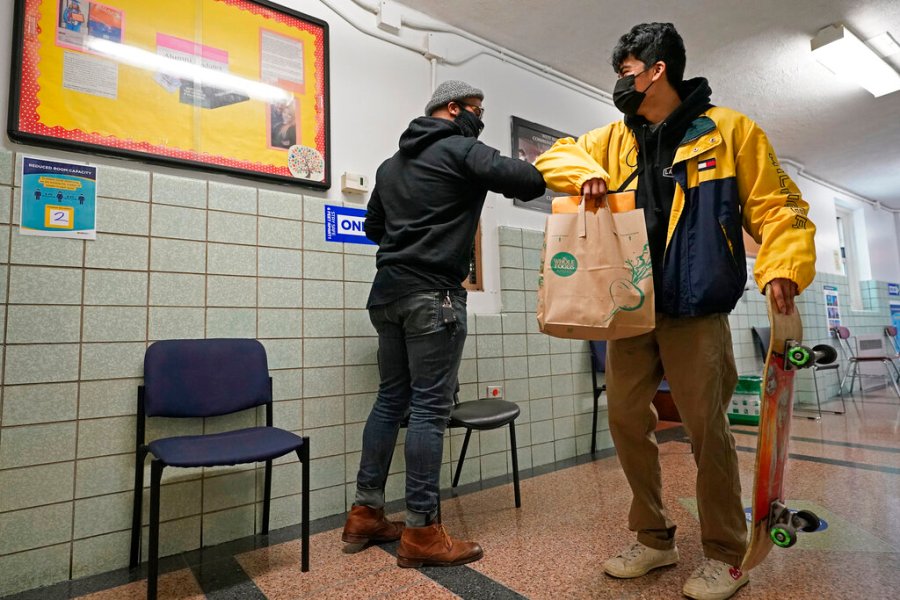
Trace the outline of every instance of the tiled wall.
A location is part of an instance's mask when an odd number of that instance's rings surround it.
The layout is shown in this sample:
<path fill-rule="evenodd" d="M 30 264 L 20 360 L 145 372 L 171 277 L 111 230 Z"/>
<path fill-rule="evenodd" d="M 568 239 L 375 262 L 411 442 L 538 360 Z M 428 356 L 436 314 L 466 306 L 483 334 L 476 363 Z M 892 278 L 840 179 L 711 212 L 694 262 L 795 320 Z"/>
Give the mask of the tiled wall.
<path fill-rule="evenodd" d="M 311 512 L 313 518 L 344 512 L 352 499 L 363 425 L 377 389 L 376 340 L 364 306 L 374 271 L 374 247 L 324 242 L 324 199 L 285 188 L 262 189 L 243 182 L 227 183 L 100 165 L 97 241 L 21 236 L 17 229 L 19 191 L 14 180 L 16 157 L 0 149 L 0 334 L 3 340 L 0 418 L 0 595 L 126 566 L 128 554 L 136 397 L 146 345 L 164 338 L 256 337 L 266 346 L 274 383 L 276 425 L 311 436 Z M 472 316 L 461 372 L 462 400 L 475 399 L 491 384 L 503 384 L 506 397 L 520 403 L 523 413 L 517 428 L 521 469 L 577 455 L 589 449 L 591 386 L 585 343 L 550 339 L 538 333 L 533 317 L 535 276 L 526 277 L 526 268 L 536 272 L 541 241 L 539 232 L 502 231 L 503 314 Z M 165 555 L 252 534 L 261 514 L 262 471 L 252 468 L 166 470 L 162 498 L 161 552 Z M 503 430 L 473 435 L 462 480 L 468 482 L 509 472 L 508 435 Z M 299 522 L 299 465 L 287 459 L 276 464 L 273 485 L 272 528 Z M 257 416 L 250 413 L 204 421 L 151 420 L 149 436 L 199 433 L 255 424 Z M 452 460 L 459 452 L 463 432 L 448 434 L 441 484 L 449 486 Z M 389 500 L 403 494 L 403 452 L 398 450 L 388 486 Z M 601 445 L 610 446 L 609 436 L 601 432 Z"/>

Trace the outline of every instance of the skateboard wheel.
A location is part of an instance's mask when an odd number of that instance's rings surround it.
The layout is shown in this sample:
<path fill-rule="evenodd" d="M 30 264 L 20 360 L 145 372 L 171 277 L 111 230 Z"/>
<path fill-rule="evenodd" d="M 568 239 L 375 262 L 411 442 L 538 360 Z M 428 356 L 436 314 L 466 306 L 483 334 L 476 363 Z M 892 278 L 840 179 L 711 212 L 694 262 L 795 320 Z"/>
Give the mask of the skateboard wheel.
<path fill-rule="evenodd" d="M 785 549 L 792 546 L 797 542 L 796 530 L 791 524 L 784 524 L 773 527 L 770 531 L 770 537 L 774 544 Z"/>
<path fill-rule="evenodd" d="M 813 532 L 817 531 L 821 523 L 817 515 L 809 511 L 802 510 L 796 512 L 792 517 L 792 525 L 804 532 Z"/>
<path fill-rule="evenodd" d="M 828 344 L 819 344 L 812 348 L 815 358 L 816 363 L 821 365 L 832 364 L 837 360 L 837 352 L 834 347 Z"/>
<path fill-rule="evenodd" d="M 812 354 L 809 349 L 803 346 L 794 346 L 788 353 L 788 361 L 794 366 L 800 368 L 804 367 L 809 364 L 812 358 Z"/>

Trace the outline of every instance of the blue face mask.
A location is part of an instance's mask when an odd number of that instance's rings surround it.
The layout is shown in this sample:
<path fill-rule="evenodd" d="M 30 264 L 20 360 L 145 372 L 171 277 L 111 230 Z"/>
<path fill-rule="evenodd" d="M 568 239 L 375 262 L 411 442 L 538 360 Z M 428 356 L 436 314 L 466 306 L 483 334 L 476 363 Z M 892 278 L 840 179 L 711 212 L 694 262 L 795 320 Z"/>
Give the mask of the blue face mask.
<path fill-rule="evenodd" d="M 462 109 L 458 115 L 454 118 L 454 122 L 462 129 L 462 132 L 465 137 L 469 137 L 478 138 L 484 127 L 484 123 L 471 112 L 464 109 Z"/>

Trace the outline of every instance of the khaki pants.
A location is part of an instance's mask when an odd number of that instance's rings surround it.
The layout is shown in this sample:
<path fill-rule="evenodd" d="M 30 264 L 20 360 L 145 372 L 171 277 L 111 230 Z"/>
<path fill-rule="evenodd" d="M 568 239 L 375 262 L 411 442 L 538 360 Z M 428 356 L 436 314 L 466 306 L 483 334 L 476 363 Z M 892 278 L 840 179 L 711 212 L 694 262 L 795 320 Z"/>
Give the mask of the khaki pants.
<path fill-rule="evenodd" d="M 651 403 L 664 373 L 670 386 L 673 399 L 692 442 L 697 474 L 696 491 L 704 555 L 738 567 L 746 550 L 746 522 L 742 505 L 737 457 L 726 414 L 737 380 L 730 330 L 726 314 L 687 318 L 674 318 L 658 314 L 656 330 L 641 336 L 609 342 L 607 360 L 608 405 L 610 429 L 620 461 L 633 493 L 633 500 L 629 516 L 629 528 L 638 533 L 638 542 L 661 551 L 674 547 L 675 526 L 668 516 L 661 497 L 662 486 L 658 450 L 654 432 L 659 417 Z"/>

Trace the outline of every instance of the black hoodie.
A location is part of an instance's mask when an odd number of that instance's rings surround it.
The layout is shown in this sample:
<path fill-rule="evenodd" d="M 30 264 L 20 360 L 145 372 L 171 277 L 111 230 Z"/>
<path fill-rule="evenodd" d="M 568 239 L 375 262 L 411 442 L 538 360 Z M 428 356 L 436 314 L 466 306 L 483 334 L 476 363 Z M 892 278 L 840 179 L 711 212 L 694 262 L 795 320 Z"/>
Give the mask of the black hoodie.
<path fill-rule="evenodd" d="M 654 279 L 654 289 L 662 291 L 663 261 L 668 224 L 674 196 L 675 186 L 671 168 L 675 153 L 690 125 L 697 117 L 713 105 L 709 103 L 711 91 L 706 78 L 696 78 L 681 82 L 677 90 L 682 102 L 664 121 L 655 127 L 641 116 L 626 117 L 625 123 L 634 132 L 639 146 L 638 167 L 641 171 L 638 177 L 636 207 L 643 208 L 647 227 Z"/>
<path fill-rule="evenodd" d="M 379 245 L 376 257 L 377 270 L 367 306 L 384 304 L 415 291 L 460 290 L 469 272 L 471 248 L 487 191 L 491 191 L 528 201 L 544 194 L 545 185 L 541 174 L 527 162 L 503 157 L 494 149 L 470 137 L 463 137 L 461 128 L 453 121 L 432 117 L 420 117 L 413 120 L 400 138 L 399 151 L 377 169 L 375 185 L 367 207 L 365 222 L 366 236 Z"/>

